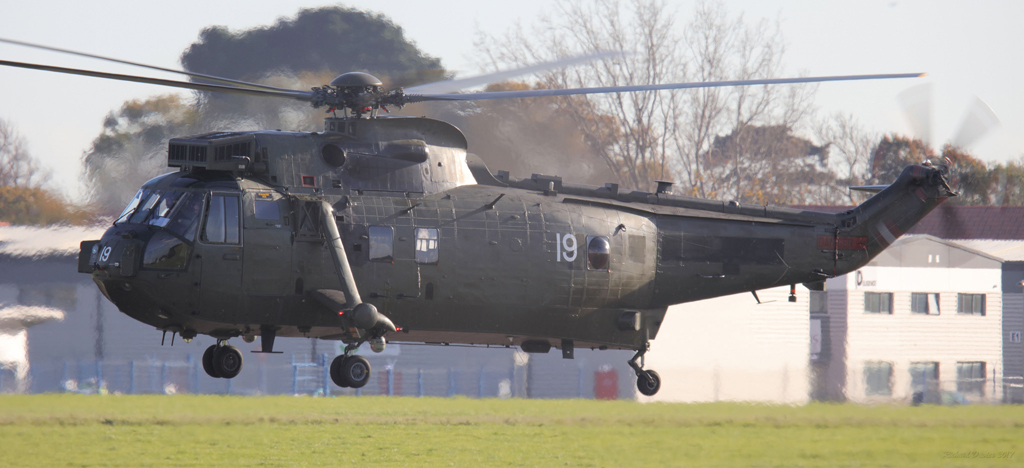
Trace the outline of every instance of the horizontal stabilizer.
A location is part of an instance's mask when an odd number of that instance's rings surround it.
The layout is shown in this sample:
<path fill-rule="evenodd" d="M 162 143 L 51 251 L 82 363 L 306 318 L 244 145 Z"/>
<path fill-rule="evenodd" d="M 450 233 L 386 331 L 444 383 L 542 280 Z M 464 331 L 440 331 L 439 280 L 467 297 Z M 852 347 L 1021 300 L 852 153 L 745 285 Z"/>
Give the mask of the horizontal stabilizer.
<path fill-rule="evenodd" d="M 875 194 L 890 186 L 888 185 L 866 185 L 864 186 L 851 186 L 850 188 L 853 190 L 870 193 Z"/>

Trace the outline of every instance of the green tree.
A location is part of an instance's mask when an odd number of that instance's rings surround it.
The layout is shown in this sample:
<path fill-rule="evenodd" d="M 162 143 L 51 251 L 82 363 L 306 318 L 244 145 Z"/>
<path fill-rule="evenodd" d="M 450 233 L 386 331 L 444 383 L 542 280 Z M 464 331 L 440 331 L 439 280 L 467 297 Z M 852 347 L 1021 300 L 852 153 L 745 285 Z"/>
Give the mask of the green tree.
<path fill-rule="evenodd" d="M 329 83 L 338 74 L 349 71 L 369 71 L 385 81 L 405 85 L 437 80 L 445 76 L 439 60 L 425 54 L 406 38 L 402 29 L 382 15 L 337 6 L 302 10 L 293 18 L 281 18 L 274 25 L 243 31 L 231 31 L 221 25 L 205 29 L 198 40 L 182 54 L 182 65 L 191 71 L 297 89 L 307 89 Z M 105 214 L 116 214 L 144 181 L 166 171 L 166 145 L 170 138 L 197 133 L 227 130 L 290 129 L 314 130 L 320 127 L 323 114 L 305 103 L 281 99 L 247 97 L 210 93 L 198 93 L 195 101 L 162 96 L 128 102 L 106 117 L 103 130 L 84 157 L 84 178 L 89 192 Z"/>
<path fill-rule="evenodd" d="M 985 163 L 971 155 L 961 148 L 947 144 L 942 147 L 942 159 L 936 163 L 948 164 L 950 187 L 959 192 L 959 196 L 953 199 L 952 202 L 959 205 L 990 205 L 993 201 L 993 195 L 997 188 L 995 182 L 997 178 L 995 172 L 989 169 Z"/>
<path fill-rule="evenodd" d="M 893 183 L 907 165 L 921 164 L 928 160 L 935 160 L 934 151 L 920 139 L 914 139 L 895 134 L 883 136 L 873 151 L 867 182 L 873 185 L 881 185 Z"/>
<path fill-rule="evenodd" d="M 94 221 L 94 215 L 88 210 L 72 205 L 58 195 L 50 191 L 36 187 L 0 186 L 0 222 L 18 225 L 88 224 Z"/>
<path fill-rule="evenodd" d="M 706 159 L 707 166 L 716 168 L 716 172 L 733 184 L 727 188 L 728 194 L 733 200 L 761 205 L 802 204 L 814 201 L 818 187 L 828 187 L 832 176 L 827 167 L 828 146 L 818 146 L 806 139 L 794 135 L 791 127 L 781 125 L 771 126 L 744 125 L 735 129 L 729 134 L 716 137 Z"/>
<path fill-rule="evenodd" d="M 169 138 L 198 133 L 205 129 L 196 109 L 188 102 L 175 95 L 164 95 L 141 100 L 127 101 L 119 110 L 111 112 L 105 117 L 102 134 L 95 138 L 90 149 L 83 155 L 84 177 L 89 193 L 89 198 L 101 213 L 109 216 L 116 215 L 124 205 L 146 180 L 171 170 L 166 165 L 166 145 Z"/>
<path fill-rule="evenodd" d="M 199 41 L 193 44 L 182 54 L 181 63 L 187 70 L 224 77 L 247 80 L 257 80 L 276 70 L 288 70 L 293 73 L 328 70 L 333 72 L 362 71 L 389 76 L 396 84 L 405 86 L 443 78 L 444 73 L 439 59 L 426 55 L 405 37 L 404 30 L 385 16 L 339 6 L 300 10 L 293 19 L 283 18 L 272 25 L 244 31 L 233 32 L 222 26 L 207 27 L 200 34 Z"/>

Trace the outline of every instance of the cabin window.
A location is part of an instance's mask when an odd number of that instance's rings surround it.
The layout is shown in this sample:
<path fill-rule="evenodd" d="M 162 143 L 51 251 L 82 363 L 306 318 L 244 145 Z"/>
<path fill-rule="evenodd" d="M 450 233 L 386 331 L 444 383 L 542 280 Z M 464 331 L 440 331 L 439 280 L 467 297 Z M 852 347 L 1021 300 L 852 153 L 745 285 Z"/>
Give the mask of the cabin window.
<path fill-rule="evenodd" d="M 280 220 L 280 211 L 278 202 L 276 200 L 268 199 L 256 199 L 254 208 L 255 210 L 255 218 L 261 220 Z"/>
<path fill-rule="evenodd" d="M 646 256 L 646 240 L 644 236 L 640 235 L 628 235 L 628 256 L 631 263 L 644 263 Z"/>
<path fill-rule="evenodd" d="M 143 264 L 146 268 L 159 269 L 180 270 L 185 269 L 190 252 L 188 245 L 178 238 L 162 231 L 157 231 L 147 244 L 143 259 Z"/>
<path fill-rule="evenodd" d="M 985 316 L 986 314 L 985 294 L 966 294 L 960 293 L 958 297 L 957 313 L 960 314 Z"/>
<path fill-rule="evenodd" d="M 438 263 L 438 254 L 439 240 L 438 229 L 434 228 L 417 228 L 415 231 L 416 244 L 415 249 L 415 262 L 425 264 L 434 264 Z"/>
<path fill-rule="evenodd" d="M 983 396 L 984 392 L 986 377 L 986 362 L 957 362 L 957 392 L 979 396 Z"/>
<path fill-rule="evenodd" d="M 598 236 L 588 236 L 588 265 L 590 270 L 608 270 L 610 261 L 610 243 L 608 237 Z"/>
<path fill-rule="evenodd" d="M 237 195 L 227 195 L 215 194 L 210 197 L 207 208 L 207 217 L 202 236 L 202 240 L 207 243 L 240 244 L 239 213 L 239 200 Z"/>
<path fill-rule="evenodd" d="M 911 293 L 911 312 L 917 314 L 938 315 L 940 314 L 939 303 L 939 293 Z"/>
<path fill-rule="evenodd" d="M 391 261 L 393 257 L 394 230 L 392 227 L 376 226 L 369 226 L 369 256 L 370 260 Z"/>
<path fill-rule="evenodd" d="M 866 313 L 892 314 L 892 293 L 865 292 L 865 298 L 864 309 Z"/>
<path fill-rule="evenodd" d="M 865 390 L 866 395 L 871 396 L 891 396 L 892 392 L 892 379 L 893 373 L 892 368 L 892 364 L 888 362 L 880 362 L 875 361 L 871 362 L 866 362 L 864 366 Z"/>

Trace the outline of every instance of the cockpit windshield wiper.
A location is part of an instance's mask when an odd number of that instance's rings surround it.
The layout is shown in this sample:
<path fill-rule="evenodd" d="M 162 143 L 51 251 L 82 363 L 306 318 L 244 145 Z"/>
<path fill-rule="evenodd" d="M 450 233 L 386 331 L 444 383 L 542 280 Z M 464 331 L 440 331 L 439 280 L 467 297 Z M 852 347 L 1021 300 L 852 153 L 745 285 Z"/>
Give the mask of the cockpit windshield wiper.
<path fill-rule="evenodd" d="M 115 226 L 120 222 L 121 222 L 128 219 L 134 214 L 138 207 L 138 205 L 136 205 L 136 206 L 127 211 L 114 221 L 113 224 Z"/>

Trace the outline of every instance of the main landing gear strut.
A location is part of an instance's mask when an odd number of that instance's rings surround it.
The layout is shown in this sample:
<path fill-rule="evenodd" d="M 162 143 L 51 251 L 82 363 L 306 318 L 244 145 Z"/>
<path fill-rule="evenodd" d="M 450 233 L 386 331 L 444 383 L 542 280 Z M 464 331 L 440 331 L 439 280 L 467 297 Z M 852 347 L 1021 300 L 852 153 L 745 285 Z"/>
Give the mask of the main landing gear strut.
<path fill-rule="evenodd" d="M 349 344 L 345 349 L 345 353 L 337 357 L 332 361 L 329 372 L 333 382 L 340 387 L 360 388 L 366 385 L 369 380 L 371 371 L 369 362 L 363 357 L 351 353 L 359 346 L 355 344 Z"/>
<path fill-rule="evenodd" d="M 655 370 L 643 370 L 644 362 L 643 358 L 645 354 L 650 348 L 649 341 L 638 351 L 628 363 L 634 370 L 637 376 L 637 387 L 639 392 L 646 396 L 653 396 L 659 391 L 661 383 L 660 376 Z"/>
<path fill-rule="evenodd" d="M 241 353 L 236 347 L 228 345 L 226 340 L 218 340 L 217 344 L 209 346 L 204 353 L 202 361 L 205 372 L 212 377 L 217 378 L 233 378 L 239 374 L 243 365 L 243 358 Z"/>

